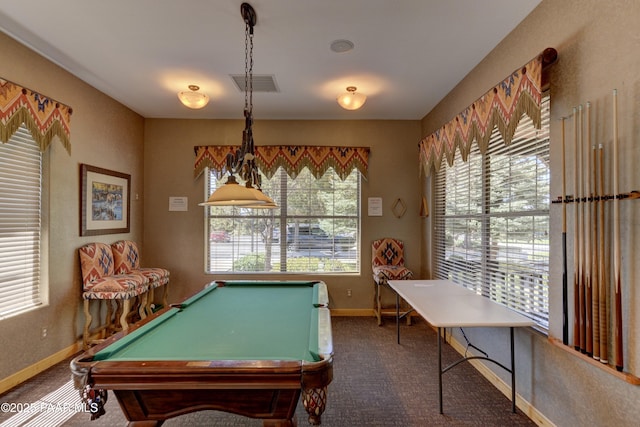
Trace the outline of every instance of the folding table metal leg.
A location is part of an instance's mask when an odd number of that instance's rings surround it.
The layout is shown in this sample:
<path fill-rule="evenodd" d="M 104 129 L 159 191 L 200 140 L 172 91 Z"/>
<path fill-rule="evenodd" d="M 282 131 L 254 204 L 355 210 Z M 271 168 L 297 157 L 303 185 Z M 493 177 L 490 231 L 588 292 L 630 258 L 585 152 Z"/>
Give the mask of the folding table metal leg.
<path fill-rule="evenodd" d="M 400 317 L 399 300 L 400 298 L 398 293 L 396 291 L 396 318 L 397 338 L 397 344 L 400 344 Z"/>
<path fill-rule="evenodd" d="M 439 390 L 439 410 L 440 414 L 443 414 L 443 396 L 442 377 L 443 373 L 442 368 L 442 328 L 438 326 L 437 330 L 438 334 L 438 340 L 437 344 L 438 350 L 438 370 L 439 378 L 438 376 Z"/>
<path fill-rule="evenodd" d="M 511 362 L 512 384 L 511 390 L 512 392 L 512 412 L 516 414 L 516 386 L 515 371 L 514 338 L 514 327 L 510 327 L 510 335 L 511 345 L 510 343 L 511 351 Z"/>

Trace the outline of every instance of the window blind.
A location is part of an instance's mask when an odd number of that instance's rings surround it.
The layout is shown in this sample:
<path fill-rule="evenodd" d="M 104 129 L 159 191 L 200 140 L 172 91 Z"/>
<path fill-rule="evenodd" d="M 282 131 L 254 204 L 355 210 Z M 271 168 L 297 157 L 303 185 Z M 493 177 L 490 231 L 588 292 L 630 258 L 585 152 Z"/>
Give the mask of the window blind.
<path fill-rule="evenodd" d="M 40 247 L 42 154 L 27 128 L 21 126 L 8 142 L 0 145 L 0 319 L 16 314 L 41 304 L 40 287 Z"/>
<path fill-rule="evenodd" d="M 497 129 L 492 134 L 487 151 L 483 155 L 474 143 L 466 163 L 457 157 L 452 167 L 442 167 L 436 175 L 435 186 L 434 275 L 439 279 L 449 279 L 513 309 L 533 319 L 541 329 L 548 329 L 549 212 L 550 198 L 549 142 L 549 97 L 546 93 L 542 101 L 542 129 L 536 129 L 528 117 L 521 121 L 510 144 L 506 146 Z"/>
<path fill-rule="evenodd" d="M 248 209 L 240 207 L 205 207 L 205 268 L 207 273 L 229 272 L 234 273 L 358 273 L 360 269 L 359 241 L 361 180 L 359 171 L 353 170 L 344 180 L 331 168 L 317 179 L 308 168 L 304 168 L 292 179 L 283 168 L 279 168 L 271 179 L 262 176 L 262 188 L 279 206 L 275 209 Z M 215 174 L 209 169 L 205 186 L 206 197 L 226 181 L 226 177 L 216 179 Z"/>

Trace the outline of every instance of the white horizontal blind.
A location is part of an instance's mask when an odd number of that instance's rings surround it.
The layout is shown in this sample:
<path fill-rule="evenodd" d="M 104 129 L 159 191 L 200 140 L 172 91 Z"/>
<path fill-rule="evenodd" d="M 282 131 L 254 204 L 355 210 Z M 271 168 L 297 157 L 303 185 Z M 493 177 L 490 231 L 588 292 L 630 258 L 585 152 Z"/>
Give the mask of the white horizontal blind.
<path fill-rule="evenodd" d="M 40 291 L 40 264 L 41 188 L 42 156 L 36 143 L 27 129 L 22 126 L 7 143 L 0 143 L 0 319 L 13 315 L 41 304 Z"/>
<path fill-rule="evenodd" d="M 281 167 L 270 180 L 262 175 L 262 188 L 279 206 L 275 209 L 250 209 L 239 207 L 211 207 L 205 209 L 205 264 L 207 273 L 356 273 L 360 271 L 359 241 L 360 211 L 360 174 L 356 169 L 343 181 L 330 167 L 321 178 L 315 178 L 308 169 L 304 168 L 296 178 L 291 178 Z M 226 176 L 218 181 L 208 170 L 206 187 L 206 198 L 227 180 Z"/>
<path fill-rule="evenodd" d="M 550 198 L 549 141 L 549 96 L 543 97 L 541 130 L 536 129 L 529 118 L 522 118 L 511 144 L 506 146 L 498 131 L 494 130 L 487 152 L 483 156 L 474 143 L 467 162 L 463 162 L 458 152 L 453 167 L 441 167 L 436 177 L 434 213 L 435 217 L 434 248 L 436 278 L 451 280 L 518 311 L 534 320 L 541 329 L 548 329 L 549 212 Z"/>

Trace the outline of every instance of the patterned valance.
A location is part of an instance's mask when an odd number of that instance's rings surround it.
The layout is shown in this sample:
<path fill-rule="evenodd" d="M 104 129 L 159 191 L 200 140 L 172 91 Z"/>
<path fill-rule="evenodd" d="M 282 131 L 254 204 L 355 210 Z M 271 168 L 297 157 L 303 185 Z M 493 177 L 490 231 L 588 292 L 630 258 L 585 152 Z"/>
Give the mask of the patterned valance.
<path fill-rule="evenodd" d="M 355 168 L 366 178 L 368 165 L 369 147 L 303 146 L 261 146 L 255 146 L 256 165 L 267 178 L 271 178 L 279 167 L 283 167 L 290 177 L 295 178 L 304 167 L 308 168 L 315 178 L 320 178 L 330 166 L 343 181 Z M 195 146 L 195 157 L 194 175 L 196 179 L 208 166 L 220 178 L 227 172 L 226 163 L 226 156 L 239 148 L 239 146 Z"/>
<path fill-rule="evenodd" d="M 493 128 L 497 127 L 507 145 L 510 143 L 520 120 L 524 114 L 530 117 L 536 127 L 541 128 L 542 72 L 544 67 L 554 62 L 557 57 L 556 50 L 549 48 L 525 65 L 514 72 L 447 123 L 419 143 L 419 154 L 421 165 L 428 176 L 433 168 L 437 173 L 444 154 L 450 167 L 453 163 L 456 149 L 459 150 L 465 162 L 472 143 L 476 141 L 482 154 L 487 149 Z"/>
<path fill-rule="evenodd" d="M 36 92 L 0 78 L 0 142 L 6 143 L 22 124 L 30 131 L 34 139 L 39 145 L 41 151 L 46 151 L 54 136 L 58 136 L 63 145 L 69 153 L 71 149 L 70 140 L 70 119 L 72 112 L 71 108 Z"/>

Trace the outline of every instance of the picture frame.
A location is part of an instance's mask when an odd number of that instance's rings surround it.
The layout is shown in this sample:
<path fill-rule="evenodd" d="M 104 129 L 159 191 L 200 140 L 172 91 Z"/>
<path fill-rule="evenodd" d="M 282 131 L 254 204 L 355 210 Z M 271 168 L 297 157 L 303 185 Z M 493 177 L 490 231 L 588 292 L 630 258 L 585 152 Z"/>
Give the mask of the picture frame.
<path fill-rule="evenodd" d="M 80 236 L 87 236 L 122 233 L 130 233 L 130 175 L 85 164 L 80 164 Z"/>

